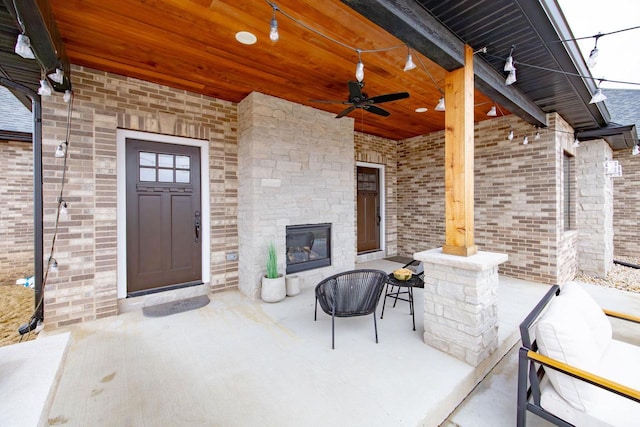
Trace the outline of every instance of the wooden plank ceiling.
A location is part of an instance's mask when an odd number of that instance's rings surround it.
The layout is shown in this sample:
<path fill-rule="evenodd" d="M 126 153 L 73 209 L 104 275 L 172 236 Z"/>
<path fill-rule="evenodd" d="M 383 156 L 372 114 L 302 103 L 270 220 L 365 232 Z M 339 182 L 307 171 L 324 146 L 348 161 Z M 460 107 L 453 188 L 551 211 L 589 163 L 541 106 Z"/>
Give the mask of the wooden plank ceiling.
<path fill-rule="evenodd" d="M 273 9 L 265 0 L 49 0 L 71 63 L 154 82 L 238 103 L 251 92 L 256 91 L 338 114 L 346 105 L 314 103 L 311 99 L 347 100 L 347 80 L 353 80 L 358 53 L 318 35 L 278 13 L 280 39 L 276 44 L 270 41 L 268 35 Z M 351 113 L 355 130 L 396 140 L 424 134 L 444 129 L 444 113 L 433 110 L 441 93 L 412 52 L 418 68 L 408 72 L 403 71 L 408 48 L 403 47 L 376 53 L 362 52 L 362 60 L 365 66 L 365 92 L 370 96 L 407 91 L 410 98 L 379 105 L 391 113 L 390 117 L 383 117 L 358 109 Z M 325 35 L 356 49 L 371 50 L 404 45 L 399 40 L 337 0 L 280 0 L 276 5 L 284 12 Z M 492 101 L 476 91 L 475 121 L 485 120 Z M 421 55 L 422 61 L 440 87 L 444 88 L 444 70 Z M 239 31 L 250 31 L 258 37 L 257 43 L 248 47 L 237 42 L 234 35 Z M 414 112 L 418 107 L 428 107 L 425 113 Z"/>

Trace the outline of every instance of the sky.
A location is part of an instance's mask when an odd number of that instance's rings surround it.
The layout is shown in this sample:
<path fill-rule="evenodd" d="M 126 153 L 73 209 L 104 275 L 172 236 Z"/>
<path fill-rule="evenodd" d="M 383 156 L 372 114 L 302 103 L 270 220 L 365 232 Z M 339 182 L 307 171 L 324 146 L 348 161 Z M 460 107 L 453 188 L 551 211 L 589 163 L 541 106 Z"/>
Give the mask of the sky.
<path fill-rule="evenodd" d="M 574 38 L 590 36 L 600 33 L 606 33 L 633 27 L 640 26 L 640 0 L 557 0 L 573 33 Z M 600 37 L 598 41 L 599 57 L 597 65 L 591 69 L 592 77 L 639 83 L 637 85 L 627 85 L 608 82 L 602 82 L 601 88 L 611 88 L 640 89 L 640 28 Z M 586 60 L 596 41 L 592 38 L 585 40 L 577 41 Z"/>

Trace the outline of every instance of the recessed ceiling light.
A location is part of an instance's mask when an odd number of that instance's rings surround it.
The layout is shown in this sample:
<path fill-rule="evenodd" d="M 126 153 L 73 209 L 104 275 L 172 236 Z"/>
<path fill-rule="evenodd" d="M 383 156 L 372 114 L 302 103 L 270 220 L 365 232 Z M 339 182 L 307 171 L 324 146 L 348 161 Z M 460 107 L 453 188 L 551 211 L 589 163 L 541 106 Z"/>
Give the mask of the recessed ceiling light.
<path fill-rule="evenodd" d="M 243 44 L 247 45 L 251 45 L 256 43 L 257 41 L 257 37 L 252 33 L 245 31 L 241 31 L 236 33 L 235 37 L 237 41 Z"/>
<path fill-rule="evenodd" d="M 420 107 L 415 109 L 415 112 L 422 113 L 427 111 L 429 110 L 425 107 Z"/>

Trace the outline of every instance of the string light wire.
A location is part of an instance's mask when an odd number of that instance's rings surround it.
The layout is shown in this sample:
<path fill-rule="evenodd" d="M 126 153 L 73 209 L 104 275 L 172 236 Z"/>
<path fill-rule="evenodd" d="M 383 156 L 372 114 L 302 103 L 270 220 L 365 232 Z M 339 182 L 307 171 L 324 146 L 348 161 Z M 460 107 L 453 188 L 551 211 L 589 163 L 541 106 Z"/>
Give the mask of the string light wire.
<path fill-rule="evenodd" d="M 40 297 L 32 314 L 29 319 L 28 326 L 35 319 L 44 299 L 44 294 L 49 272 L 53 264 L 57 264 L 56 258 L 54 258 L 55 246 L 58 233 L 60 217 L 61 215 L 60 208 L 60 204 L 66 202 L 63 198 L 69 154 L 69 144 L 71 129 L 71 123 L 73 104 L 73 95 L 67 105 L 66 137 L 67 147 L 64 158 L 63 163 L 61 182 L 59 194 L 57 200 L 57 204 L 56 215 L 52 239 L 50 254 L 48 258 L 46 268 L 43 275 Z M 26 337 L 30 337 L 31 331 L 30 329 L 29 331 L 20 337 L 20 343 Z"/>

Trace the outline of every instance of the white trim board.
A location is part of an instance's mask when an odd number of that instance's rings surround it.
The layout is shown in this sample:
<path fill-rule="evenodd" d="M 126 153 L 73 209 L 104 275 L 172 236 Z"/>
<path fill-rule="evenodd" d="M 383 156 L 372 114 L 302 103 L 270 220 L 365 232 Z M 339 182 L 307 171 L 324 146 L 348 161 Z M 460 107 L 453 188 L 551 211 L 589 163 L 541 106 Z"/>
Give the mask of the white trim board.
<path fill-rule="evenodd" d="M 201 182 L 202 230 L 207 230 L 202 235 L 202 279 L 203 283 L 209 283 L 211 271 L 210 264 L 211 243 L 210 234 L 210 202 L 209 169 L 209 141 L 202 140 L 123 129 L 117 129 L 117 256 L 117 295 L 119 299 L 126 298 L 127 292 L 127 286 L 126 219 L 126 138 L 156 142 L 199 147 L 201 162 Z"/>
<path fill-rule="evenodd" d="M 385 165 L 365 162 L 356 161 L 356 175 L 357 173 L 357 167 L 366 167 L 379 169 L 379 180 L 380 214 L 381 218 L 380 231 L 380 251 L 386 254 L 386 197 L 385 174 Z M 357 217 L 356 219 L 356 233 L 357 231 Z M 357 186 L 357 175 L 355 179 Z M 357 196 L 357 188 L 356 190 L 356 198 Z M 356 252 L 356 256 L 358 256 L 357 251 Z"/>

